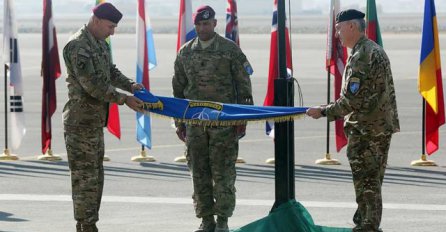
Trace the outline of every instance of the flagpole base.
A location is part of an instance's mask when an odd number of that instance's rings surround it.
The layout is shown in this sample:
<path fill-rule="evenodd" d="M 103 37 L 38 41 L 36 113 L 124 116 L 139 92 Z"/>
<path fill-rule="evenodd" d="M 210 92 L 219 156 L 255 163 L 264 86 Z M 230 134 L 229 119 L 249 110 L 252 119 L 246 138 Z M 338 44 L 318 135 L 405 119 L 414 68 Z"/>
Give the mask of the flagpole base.
<path fill-rule="evenodd" d="M 187 161 L 186 156 L 183 155 L 183 156 L 176 157 L 174 160 L 176 162 L 182 163 L 186 163 Z"/>
<path fill-rule="evenodd" d="M 411 166 L 436 166 L 438 165 L 434 162 L 436 161 L 431 160 L 427 160 L 425 154 L 422 154 L 421 158 L 419 160 L 415 160 L 411 162 Z"/>
<path fill-rule="evenodd" d="M 10 153 L 9 149 L 4 149 L 4 151 L 0 156 L 0 161 L 12 161 L 19 160 L 18 156 L 14 155 Z"/>
<path fill-rule="evenodd" d="M 52 161 L 60 161 L 63 159 L 58 155 L 53 154 L 52 150 L 50 149 L 48 149 L 46 154 L 38 156 L 37 160 Z"/>
<path fill-rule="evenodd" d="M 103 161 L 111 161 L 110 157 L 108 155 L 104 155 Z"/>
<path fill-rule="evenodd" d="M 338 165 L 342 164 L 337 160 L 335 159 L 331 159 L 331 156 L 328 152 L 325 156 L 325 158 L 316 160 L 315 163 L 315 164 L 324 165 Z"/>
<path fill-rule="evenodd" d="M 236 163 L 243 164 L 247 162 L 242 158 L 242 157 L 238 157 L 236 161 Z"/>
<path fill-rule="evenodd" d="M 266 160 L 265 163 L 268 164 L 275 164 L 275 158 L 270 158 Z"/>
<path fill-rule="evenodd" d="M 145 150 L 141 150 L 140 154 L 139 156 L 135 156 L 131 158 L 131 161 L 138 162 L 154 162 L 157 160 L 152 156 L 148 156 L 147 157 L 146 152 Z"/>

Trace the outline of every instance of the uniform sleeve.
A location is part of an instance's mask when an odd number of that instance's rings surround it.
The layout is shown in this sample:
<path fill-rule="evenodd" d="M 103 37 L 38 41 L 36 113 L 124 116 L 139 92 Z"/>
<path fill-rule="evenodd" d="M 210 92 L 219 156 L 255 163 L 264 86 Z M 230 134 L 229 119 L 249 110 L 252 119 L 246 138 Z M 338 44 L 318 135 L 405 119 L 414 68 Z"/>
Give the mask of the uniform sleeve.
<path fill-rule="evenodd" d="M 253 69 L 245 56 L 239 48 L 236 53 L 231 66 L 231 70 L 235 86 L 237 93 L 237 104 L 253 105 L 252 88 L 251 83 L 250 76 L 253 72 Z"/>
<path fill-rule="evenodd" d="M 183 99 L 185 98 L 184 91 L 188 82 L 184 68 L 182 64 L 181 58 L 179 54 L 181 53 L 179 53 L 176 58 L 175 62 L 174 63 L 174 74 L 172 80 L 173 96 L 177 98 L 181 98 Z"/>
<path fill-rule="evenodd" d="M 117 103 L 121 105 L 125 103 L 126 95 L 118 92 L 110 83 L 106 82 L 106 78 L 102 72 L 97 72 L 94 67 L 93 62 L 93 55 L 89 48 L 85 46 L 81 46 L 73 49 L 70 55 L 71 64 L 75 75 L 83 89 L 92 97 L 106 102 L 112 102 Z"/>
<path fill-rule="evenodd" d="M 334 103 L 327 106 L 326 114 L 330 121 L 344 116 L 354 111 L 364 114 L 370 113 L 376 108 L 381 97 L 386 88 L 385 77 L 386 73 L 385 69 L 386 65 L 386 60 L 381 53 L 375 51 L 370 54 L 370 58 L 368 64 L 358 64 L 352 68 L 352 72 L 347 79 L 344 94 Z"/>
<path fill-rule="evenodd" d="M 122 74 L 120 70 L 113 64 L 111 64 L 111 71 L 110 69 L 111 77 L 111 81 L 112 85 L 118 88 L 126 91 L 131 93 L 132 91 L 131 87 L 135 82 L 131 79 Z"/>

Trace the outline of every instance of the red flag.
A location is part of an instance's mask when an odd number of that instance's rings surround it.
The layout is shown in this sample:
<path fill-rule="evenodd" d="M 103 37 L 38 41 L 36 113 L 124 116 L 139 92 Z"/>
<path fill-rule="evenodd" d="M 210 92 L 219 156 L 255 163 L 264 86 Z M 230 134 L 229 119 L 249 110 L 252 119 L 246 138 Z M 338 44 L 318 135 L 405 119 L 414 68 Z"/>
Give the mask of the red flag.
<path fill-rule="evenodd" d="M 57 43 L 56 32 L 52 17 L 52 0 L 43 0 L 43 17 L 42 40 L 42 65 L 41 74 L 43 78 L 42 107 L 42 153 L 45 154 L 49 147 L 51 149 L 51 140 L 52 136 L 51 127 L 51 117 L 54 113 L 56 109 L 56 94 L 55 81 L 61 74 Z"/>
<path fill-rule="evenodd" d="M 272 27 L 271 35 L 270 52 L 269 68 L 268 79 L 267 93 L 264 100 L 264 106 L 270 106 L 274 105 L 274 80 L 278 78 L 279 74 L 278 59 L 278 34 L 277 29 L 278 23 L 277 0 L 274 0 Z M 286 57 L 286 64 L 287 68 L 288 78 L 291 78 L 293 69 L 292 64 L 292 56 L 290 42 L 289 32 L 287 26 L 285 29 Z M 266 134 L 272 136 L 275 134 L 271 133 L 275 122 L 266 122 Z"/>
<path fill-rule="evenodd" d="M 331 0 L 330 11 L 330 16 L 327 37 L 327 47 L 326 68 L 334 77 L 334 95 L 335 99 L 339 99 L 342 86 L 342 75 L 344 71 L 345 66 L 347 57 L 347 49 L 343 47 L 339 39 L 335 35 L 335 18 L 339 10 L 339 0 Z M 344 133 L 343 126 L 344 122 L 341 118 L 335 121 L 335 134 L 336 148 L 338 153 L 347 143 L 347 139 Z"/>

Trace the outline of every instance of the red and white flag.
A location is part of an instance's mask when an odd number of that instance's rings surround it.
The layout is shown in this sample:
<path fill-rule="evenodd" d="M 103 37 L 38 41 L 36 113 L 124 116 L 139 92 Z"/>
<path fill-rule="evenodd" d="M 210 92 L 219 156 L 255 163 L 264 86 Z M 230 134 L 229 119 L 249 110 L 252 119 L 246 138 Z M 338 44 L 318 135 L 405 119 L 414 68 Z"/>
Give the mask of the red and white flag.
<path fill-rule="evenodd" d="M 240 45 L 239 37 L 238 22 L 237 5 L 236 0 L 227 0 L 226 19 L 226 24 L 225 37 L 233 41 L 238 45 Z"/>
<path fill-rule="evenodd" d="M 57 43 L 56 32 L 52 16 L 52 0 L 43 0 L 43 17 L 42 40 L 42 65 L 41 74 L 43 78 L 42 107 L 42 153 L 45 154 L 48 149 L 51 148 L 52 131 L 51 122 L 51 118 L 56 110 L 56 90 L 55 81 L 61 74 Z"/>
<path fill-rule="evenodd" d="M 340 9 L 340 5 L 339 0 L 331 0 L 330 9 L 330 13 L 327 36 L 326 68 L 334 77 L 334 98 L 339 99 L 342 86 L 342 78 L 346 63 L 347 55 L 347 49 L 342 46 L 341 42 L 335 35 L 335 18 Z M 335 121 L 335 134 L 336 148 L 338 153 L 347 143 L 347 139 L 344 133 L 343 127 L 344 119 L 339 119 Z"/>
<path fill-rule="evenodd" d="M 177 51 L 180 49 L 183 44 L 196 37 L 196 34 L 192 17 L 192 5 L 191 0 L 180 0 L 179 22 L 178 24 Z"/>
<path fill-rule="evenodd" d="M 10 97 L 11 141 L 11 148 L 14 150 L 18 149 L 26 132 L 23 105 L 23 95 L 22 78 L 20 58 L 18 42 L 18 36 L 15 18 L 14 6 L 12 0 L 4 0 L 3 40 L 3 63 L 9 66 L 10 88 Z"/>
<path fill-rule="evenodd" d="M 272 27 L 271 35 L 270 52 L 269 68 L 268 79 L 267 92 L 264 101 L 264 106 L 274 106 L 274 80 L 279 77 L 278 50 L 278 21 L 277 0 L 274 0 L 273 12 Z M 293 76 L 292 55 L 290 41 L 289 31 L 287 27 L 285 27 L 285 32 L 286 54 L 286 64 L 288 77 L 286 78 L 290 78 Z M 270 137 L 274 137 L 274 122 L 266 121 L 266 134 L 270 136 Z"/>

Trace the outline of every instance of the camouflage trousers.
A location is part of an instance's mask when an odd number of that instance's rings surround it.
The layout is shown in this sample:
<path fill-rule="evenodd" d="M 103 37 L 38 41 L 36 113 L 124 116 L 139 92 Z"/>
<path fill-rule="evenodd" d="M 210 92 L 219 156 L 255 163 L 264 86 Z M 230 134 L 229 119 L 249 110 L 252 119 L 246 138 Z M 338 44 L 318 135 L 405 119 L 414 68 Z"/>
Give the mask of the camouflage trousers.
<path fill-rule="evenodd" d="M 354 186 L 355 190 L 356 200 L 358 207 L 353 218 L 355 225 L 354 232 L 372 232 L 381 231 L 379 228 L 382 216 L 382 196 L 381 189 L 387 163 L 388 153 L 391 139 L 391 135 L 371 136 L 348 135 L 348 141 L 347 154 L 352 172 Z"/>
<path fill-rule="evenodd" d="M 95 224 L 99 219 L 98 211 L 100 207 L 104 183 L 104 171 L 103 167 L 104 147 L 104 141 L 103 128 L 86 128 L 65 126 L 65 133 L 64 133 L 69 165 L 71 173 L 72 196 L 74 209 L 74 219 L 84 225 Z"/>
<path fill-rule="evenodd" d="M 235 207 L 236 191 L 235 186 L 236 175 L 235 164 L 238 152 L 238 141 L 234 127 L 214 127 L 188 126 L 186 130 L 187 140 L 187 161 L 191 173 L 193 184 L 193 198 L 196 216 L 200 218 L 205 216 L 216 215 L 226 217 L 231 217 Z"/>

